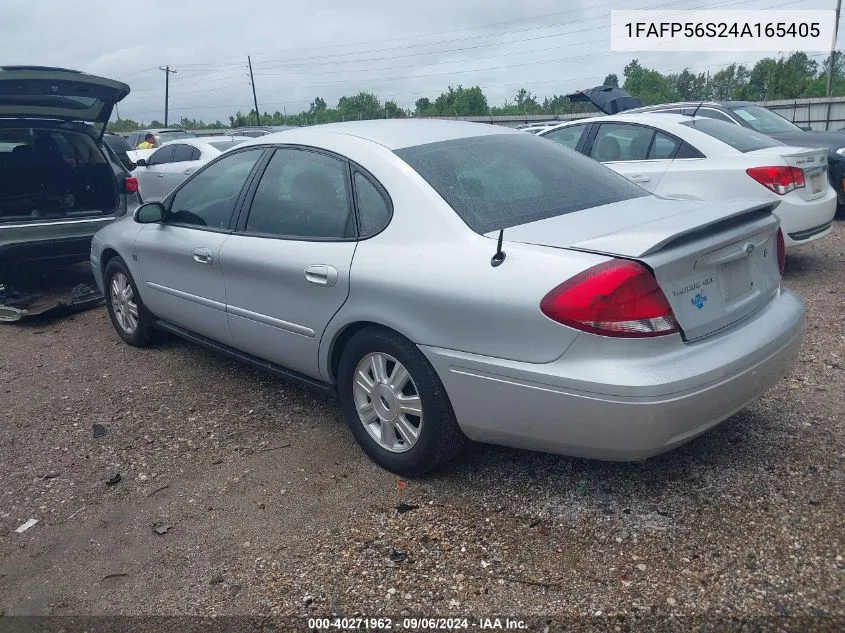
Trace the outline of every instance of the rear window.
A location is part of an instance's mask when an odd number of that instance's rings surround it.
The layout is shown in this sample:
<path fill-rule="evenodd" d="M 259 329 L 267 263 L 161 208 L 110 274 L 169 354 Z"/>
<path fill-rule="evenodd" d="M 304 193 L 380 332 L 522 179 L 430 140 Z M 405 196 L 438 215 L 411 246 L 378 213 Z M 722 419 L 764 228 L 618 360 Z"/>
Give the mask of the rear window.
<path fill-rule="evenodd" d="M 705 118 L 700 118 L 680 123 L 686 126 L 695 129 L 721 141 L 741 152 L 747 152 L 779 146 L 783 144 L 763 134 L 715 119 Z"/>
<path fill-rule="evenodd" d="M 498 134 L 438 142 L 396 150 L 396 154 L 422 176 L 446 201 L 472 230 L 480 234 L 650 194 L 613 171 L 582 155 L 558 145 L 529 134 Z"/>
<path fill-rule="evenodd" d="M 243 142 L 245 142 L 241 140 L 231 140 L 227 141 L 214 141 L 209 143 L 209 145 L 222 152 Z"/>

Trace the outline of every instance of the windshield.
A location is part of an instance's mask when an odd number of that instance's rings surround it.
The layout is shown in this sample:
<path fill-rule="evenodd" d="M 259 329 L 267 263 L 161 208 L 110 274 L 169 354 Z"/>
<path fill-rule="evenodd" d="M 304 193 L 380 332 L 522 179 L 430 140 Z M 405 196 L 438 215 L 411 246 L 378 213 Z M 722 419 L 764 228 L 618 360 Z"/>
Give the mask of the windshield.
<path fill-rule="evenodd" d="M 743 153 L 782 145 L 784 144 L 761 133 L 729 123 L 709 118 L 699 118 L 680 123 L 683 125 L 697 130 L 717 139 Z"/>
<path fill-rule="evenodd" d="M 732 111 L 749 126 L 753 129 L 764 134 L 773 133 L 802 131 L 801 129 L 782 117 L 767 109 L 756 105 L 748 105 L 733 108 Z"/>
<path fill-rule="evenodd" d="M 226 141 L 214 141 L 209 143 L 209 145 L 222 152 L 245 141 L 242 140 L 228 140 Z"/>
<path fill-rule="evenodd" d="M 472 230 L 480 234 L 650 194 L 646 191 L 608 168 L 578 153 L 530 134 L 496 134 L 433 143 L 396 150 L 396 154 L 412 167 L 437 191 Z"/>

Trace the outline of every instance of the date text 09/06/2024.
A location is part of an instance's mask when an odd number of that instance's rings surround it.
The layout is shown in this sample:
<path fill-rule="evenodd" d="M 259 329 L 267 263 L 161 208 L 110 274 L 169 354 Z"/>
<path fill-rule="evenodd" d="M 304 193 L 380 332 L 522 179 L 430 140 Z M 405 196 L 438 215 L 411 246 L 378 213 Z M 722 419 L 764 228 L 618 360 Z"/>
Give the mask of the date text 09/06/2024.
<path fill-rule="evenodd" d="M 527 630 L 527 625 L 523 620 L 508 618 L 466 618 L 462 617 L 448 618 L 425 617 L 419 618 L 407 617 L 401 619 L 356 617 L 351 618 L 309 618 L 307 627 L 311 630 L 468 630 L 474 629 L 481 630 Z"/>

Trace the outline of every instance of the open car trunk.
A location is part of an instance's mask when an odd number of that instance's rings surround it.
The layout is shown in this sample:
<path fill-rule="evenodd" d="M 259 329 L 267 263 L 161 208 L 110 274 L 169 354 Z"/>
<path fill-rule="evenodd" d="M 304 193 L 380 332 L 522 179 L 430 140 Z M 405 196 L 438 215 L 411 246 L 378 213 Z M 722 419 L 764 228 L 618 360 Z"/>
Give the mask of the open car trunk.
<path fill-rule="evenodd" d="M 54 128 L 40 128 L 34 125 L 0 129 L 0 225 L 104 216 L 114 214 L 120 203 L 113 170 L 94 140 L 86 133 Z"/>

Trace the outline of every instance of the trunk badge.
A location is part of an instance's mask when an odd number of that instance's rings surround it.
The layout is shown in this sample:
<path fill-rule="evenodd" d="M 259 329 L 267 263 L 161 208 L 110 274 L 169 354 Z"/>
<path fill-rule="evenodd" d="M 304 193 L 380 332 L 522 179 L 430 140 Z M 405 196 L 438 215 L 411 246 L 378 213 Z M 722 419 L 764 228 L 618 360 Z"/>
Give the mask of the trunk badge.
<path fill-rule="evenodd" d="M 746 255 L 750 255 L 755 249 L 755 245 L 752 243 L 748 243 L 744 246 L 744 250 L 746 254 Z"/>

